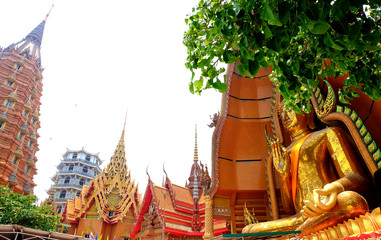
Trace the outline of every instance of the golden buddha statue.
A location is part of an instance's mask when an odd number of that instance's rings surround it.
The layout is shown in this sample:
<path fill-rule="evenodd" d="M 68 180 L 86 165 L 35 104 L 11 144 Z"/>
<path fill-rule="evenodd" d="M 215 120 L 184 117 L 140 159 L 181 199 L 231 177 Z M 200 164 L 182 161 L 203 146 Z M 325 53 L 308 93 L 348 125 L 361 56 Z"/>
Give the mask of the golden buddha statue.
<path fill-rule="evenodd" d="M 241 232 L 246 233 L 269 232 L 301 230 L 303 235 L 320 230 L 365 213 L 369 210 L 367 202 L 362 195 L 369 190 L 370 183 L 367 179 L 356 153 L 343 130 L 337 127 L 329 127 L 316 131 L 311 131 L 313 116 L 306 114 L 297 114 L 292 110 L 285 109 L 284 105 L 280 103 L 280 117 L 283 127 L 290 136 L 292 142 L 287 148 L 282 145 L 279 140 L 273 140 L 271 144 L 273 165 L 280 180 L 280 189 L 283 206 L 288 213 L 294 212 L 295 214 L 289 217 L 271 221 L 247 225 Z"/>

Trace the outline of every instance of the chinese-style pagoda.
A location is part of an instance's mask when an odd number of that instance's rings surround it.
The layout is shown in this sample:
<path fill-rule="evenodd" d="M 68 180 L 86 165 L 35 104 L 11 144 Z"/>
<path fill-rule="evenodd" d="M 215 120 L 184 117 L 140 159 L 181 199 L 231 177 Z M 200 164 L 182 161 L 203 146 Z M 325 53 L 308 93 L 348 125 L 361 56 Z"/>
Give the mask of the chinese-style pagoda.
<path fill-rule="evenodd" d="M 68 199 L 74 199 L 74 196 L 80 196 L 83 186 L 89 186 L 92 179 L 98 175 L 101 171 L 100 165 L 103 161 L 99 158 L 98 154 L 94 154 L 90 153 L 83 148 L 78 151 L 67 149 L 61 161 L 57 166 L 57 172 L 51 178 L 54 183 L 47 192 L 50 195 L 46 202 L 52 204 L 56 214 L 62 214 L 62 212 Z"/>

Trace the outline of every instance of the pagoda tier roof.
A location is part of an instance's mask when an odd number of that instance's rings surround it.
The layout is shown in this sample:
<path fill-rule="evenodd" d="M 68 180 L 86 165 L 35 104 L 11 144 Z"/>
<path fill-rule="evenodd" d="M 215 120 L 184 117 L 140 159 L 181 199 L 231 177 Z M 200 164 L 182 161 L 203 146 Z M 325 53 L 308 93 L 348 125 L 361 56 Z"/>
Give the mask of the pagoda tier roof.
<path fill-rule="evenodd" d="M 95 178 L 90 182 L 90 186 L 83 188 L 80 197 L 75 197 L 74 200 L 68 200 L 63 214 L 64 219 L 74 223 L 77 222 L 86 215 L 87 211 L 96 203 L 95 207 L 98 214 L 99 218 L 103 218 L 106 223 L 113 224 L 122 221 L 125 216 L 129 213 L 136 217 L 138 213 L 139 202 L 138 189 L 131 177 L 126 164 L 124 137 L 124 129 L 121 137 L 108 166 Z"/>
<path fill-rule="evenodd" d="M 101 164 L 105 161 L 99 158 L 99 152 L 97 153 L 93 153 L 88 151 L 83 148 L 79 150 L 72 150 L 67 148 L 67 151 L 63 154 L 63 158 L 65 158 L 65 156 L 69 153 L 79 153 L 81 152 L 92 156 L 96 156 L 100 163 Z"/>
<path fill-rule="evenodd" d="M 194 203 L 189 189 L 178 185 L 172 184 L 168 177 L 167 178 L 164 188 L 153 183 L 149 177 L 148 183 L 139 212 L 138 216 L 135 221 L 130 237 L 135 238 L 137 234 L 142 234 L 142 222 L 147 220 L 147 213 L 151 216 L 157 216 L 161 225 L 165 222 L 165 226 L 164 231 L 169 234 L 185 236 L 203 236 L 205 230 L 197 231 L 192 231 L 192 223 L 193 211 L 192 207 Z M 225 231 L 227 231 L 226 222 L 224 221 L 217 221 L 215 225 L 215 233 L 220 234 Z M 205 207 L 204 198 L 202 197 L 199 201 L 202 226 L 204 225 L 205 215 Z"/>

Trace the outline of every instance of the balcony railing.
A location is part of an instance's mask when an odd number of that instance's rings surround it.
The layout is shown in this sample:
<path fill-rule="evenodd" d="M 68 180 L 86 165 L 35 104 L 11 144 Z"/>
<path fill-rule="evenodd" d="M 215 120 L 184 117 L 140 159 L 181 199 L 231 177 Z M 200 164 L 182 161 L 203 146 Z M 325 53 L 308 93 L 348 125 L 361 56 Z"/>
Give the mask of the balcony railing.
<path fill-rule="evenodd" d="M 90 161 L 88 161 L 84 159 L 77 158 L 77 159 L 70 158 L 67 158 L 63 159 L 63 161 L 68 162 L 76 162 L 80 161 L 80 162 L 88 164 L 94 166 L 98 167 L 100 169 L 99 165 Z"/>
<path fill-rule="evenodd" d="M 79 189 L 77 190 L 81 190 L 83 186 L 87 185 L 86 184 L 82 185 L 74 183 L 58 183 L 54 186 L 57 188 L 66 188 L 73 187 Z"/>
<path fill-rule="evenodd" d="M 68 173 L 73 174 L 75 173 L 83 176 L 92 178 L 96 175 L 93 173 L 86 172 L 88 173 L 86 173 L 81 170 L 76 170 L 72 169 L 74 170 L 62 170 L 56 173 L 59 174 L 64 174 Z"/>
<path fill-rule="evenodd" d="M 54 199 L 56 203 L 66 203 L 68 198 L 56 198 Z"/>

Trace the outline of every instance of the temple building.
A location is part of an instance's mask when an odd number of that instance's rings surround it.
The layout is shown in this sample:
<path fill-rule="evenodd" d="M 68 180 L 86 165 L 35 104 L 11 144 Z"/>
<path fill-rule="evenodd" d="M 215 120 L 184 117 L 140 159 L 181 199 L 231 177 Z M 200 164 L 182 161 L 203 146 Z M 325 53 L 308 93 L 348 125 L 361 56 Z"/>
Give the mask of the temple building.
<path fill-rule="evenodd" d="M 72 225 L 67 233 L 71 234 L 88 237 L 90 233 L 103 237 L 103 239 L 119 239 L 128 238 L 130 234 L 130 230 L 136 216 L 137 217 L 140 204 L 138 189 L 135 183 L 131 178 L 130 172 L 127 167 L 125 154 L 124 129 L 122 135 L 111 159 L 107 166 L 98 176 L 91 180 L 89 186 L 84 185 L 80 195 L 75 195 L 73 200 L 69 199 L 67 201 L 62 215 L 64 223 Z"/>
<path fill-rule="evenodd" d="M 154 184 L 148 175 L 148 183 L 139 213 L 132 230 L 130 237 L 136 239 L 202 239 L 205 232 L 205 209 L 204 188 L 210 184 L 210 179 L 207 168 L 198 162 L 197 134 L 196 132 L 194 154 L 194 161 L 192 165 L 188 182 L 185 187 L 180 186 L 172 183 L 164 169 L 166 177 L 162 187 Z M 213 221 L 214 235 L 220 235 L 228 230 L 225 219 Z"/>
<path fill-rule="evenodd" d="M 23 194 L 31 194 L 35 185 L 33 178 L 37 171 L 36 164 L 37 159 L 35 155 L 38 150 L 38 144 L 37 140 L 39 136 L 37 131 L 40 127 L 39 116 L 41 102 L 40 101 L 43 84 L 40 49 L 46 21 L 49 14 L 47 14 L 46 18 L 22 40 L 9 46 L 4 49 L 0 48 L 0 153 L 0 185 L 9 187 L 15 192 Z"/>
<path fill-rule="evenodd" d="M 101 171 L 100 165 L 103 161 L 99 158 L 98 154 L 93 154 L 86 151 L 83 148 L 78 151 L 67 150 L 63 157 L 62 161 L 58 164 L 57 168 L 58 172 L 51 178 L 54 183 L 48 191 L 50 204 L 52 204 L 57 214 L 62 214 L 62 212 L 68 199 L 73 200 L 75 196 L 80 196 L 83 186 L 89 187 L 91 180 L 97 176 Z"/>

